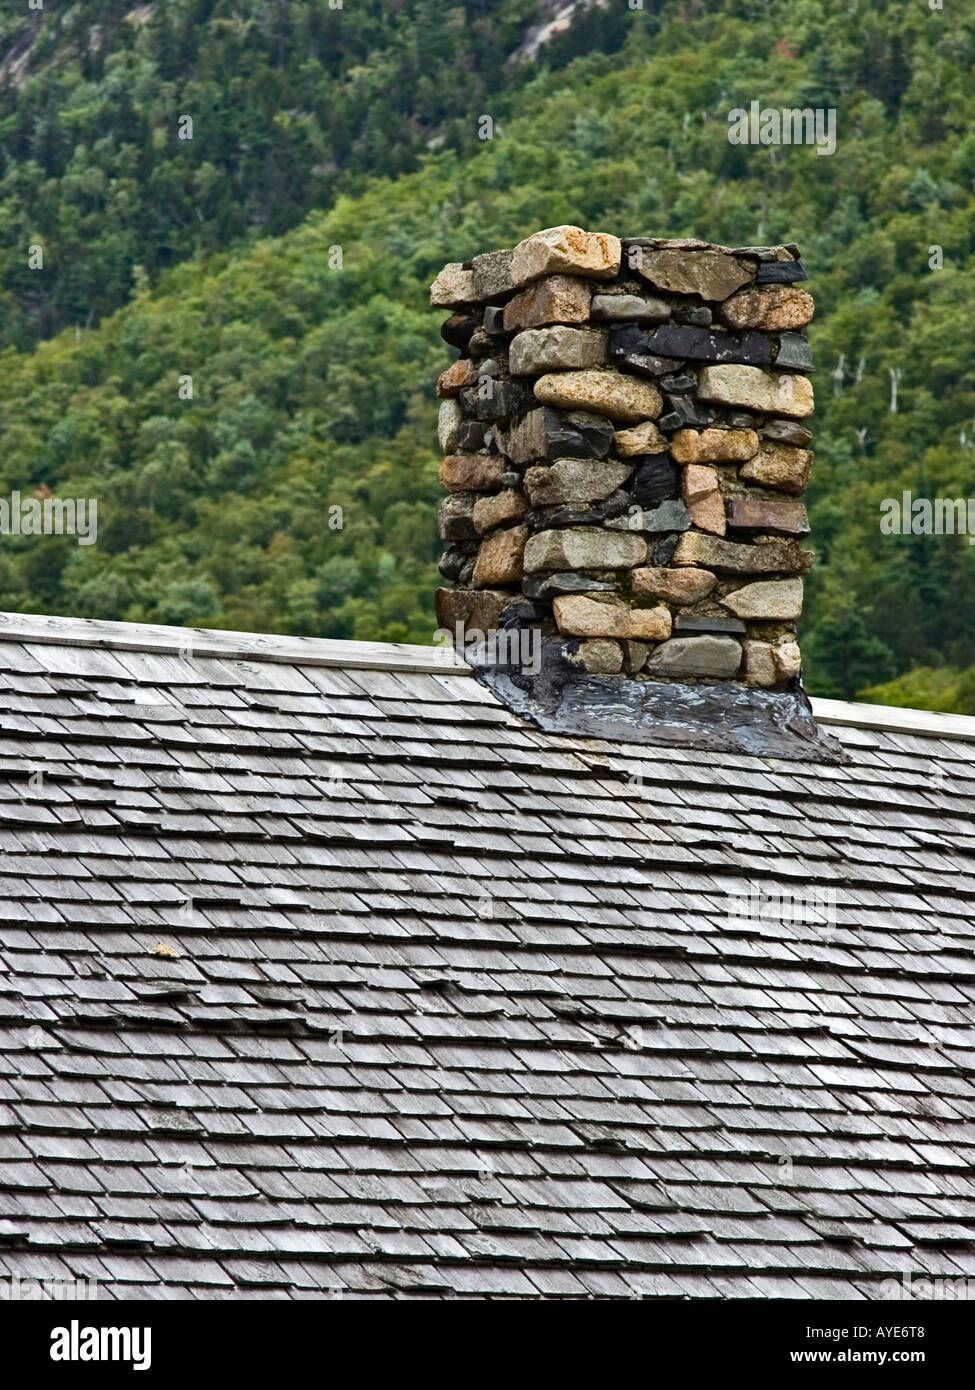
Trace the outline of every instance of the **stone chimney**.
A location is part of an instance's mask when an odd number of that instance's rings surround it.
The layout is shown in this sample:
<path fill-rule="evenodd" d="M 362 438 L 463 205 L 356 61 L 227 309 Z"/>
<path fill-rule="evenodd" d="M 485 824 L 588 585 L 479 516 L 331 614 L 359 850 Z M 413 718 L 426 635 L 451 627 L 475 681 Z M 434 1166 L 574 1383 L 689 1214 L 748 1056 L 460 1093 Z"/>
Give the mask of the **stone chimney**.
<path fill-rule="evenodd" d="M 745 690 L 800 691 L 796 627 L 812 553 L 801 547 L 809 526 L 801 498 L 813 464 L 806 419 L 813 412 L 810 347 L 802 331 L 813 317 L 813 300 L 796 282 L 807 278 L 796 246 L 727 248 L 689 239 L 628 238 L 563 226 L 538 232 L 514 247 L 446 266 L 430 289 L 432 306 L 453 311 L 440 331 L 460 357 L 439 377 L 443 557 L 439 568 L 449 586 L 436 591 L 438 622 L 452 633 L 530 627 L 575 672 L 633 682 L 732 683 Z"/>

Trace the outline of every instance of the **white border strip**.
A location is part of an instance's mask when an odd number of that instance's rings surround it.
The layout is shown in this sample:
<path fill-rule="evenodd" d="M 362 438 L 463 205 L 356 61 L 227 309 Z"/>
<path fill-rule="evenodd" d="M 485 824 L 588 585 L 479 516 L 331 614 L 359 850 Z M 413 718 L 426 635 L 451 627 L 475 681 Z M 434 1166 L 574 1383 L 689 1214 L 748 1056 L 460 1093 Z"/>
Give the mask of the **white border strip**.
<path fill-rule="evenodd" d="M 812 698 L 811 703 L 814 716 L 819 723 L 943 738 L 949 740 L 975 741 L 975 717 L 898 707 L 816 698 Z"/>

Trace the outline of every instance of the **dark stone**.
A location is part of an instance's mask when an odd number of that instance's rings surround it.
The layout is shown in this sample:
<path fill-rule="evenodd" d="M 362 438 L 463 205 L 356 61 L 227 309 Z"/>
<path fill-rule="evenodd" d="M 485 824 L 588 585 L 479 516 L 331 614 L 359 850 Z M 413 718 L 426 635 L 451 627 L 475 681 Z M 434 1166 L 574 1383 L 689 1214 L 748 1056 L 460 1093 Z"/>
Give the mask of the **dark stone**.
<path fill-rule="evenodd" d="M 438 566 L 441 575 L 447 580 L 456 580 L 467 561 L 472 555 L 477 556 L 478 542 L 470 542 L 451 545 L 444 551 Z"/>
<path fill-rule="evenodd" d="M 476 556 L 471 556 L 464 564 L 459 573 L 457 579 L 457 583 L 459 587 L 466 587 L 471 583 L 476 563 Z"/>
<path fill-rule="evenodd" d="M 614 518 L 622 514 L 632 503 L 632 498 L 630 492 L 618 489 L 597 505 L 603 510 L 605 518 Z"/>
<path fill-rule="evenodd" d="M 455 314 L 446 319 L 442 324 L 440 329 L 441 337 L 449 344 L 462 352 L 466 352 L 472 335 L 480 326 L 476 316 Z"/>
<path fill-rule="evenodd" d="M 546 608 L 527 599 L 517 599 L 505 607 L 498 621 L 499 629 L 523 628 L 539 624 L 550 618 L 551 614 Z"/>
<path fill-rule="evenodd" d="M 788 283 L 807 280 L 807 274 L 801 260 L 782 261 L 770 260 L 759 264 L 756 275 L 756 284 Z"/>
<path fill-rule="evenodd" d="M 746 256 L 754 259 L 760 262 L 765 262 L 774 260 L 774 248 L 765 246 L 746 246 L 744 247 L 730 248 L 730 254 L 737 256 Z"/>
<path fill-rule="evenodd" d="M 589 526 L 600 525 L 605 519 L 596 507 L 576 509 L 566 506 L 529 509 L 524 520 L 533 531 L 565 529 L 577 526 Z"/>
<path fill-rule="evenodd" d="M 483 324 L 484 331 L 489 335 L 496 336 L 504 333 L 503 317 L 504 311 L 504 306 L 489 306 L 484 309 Z"/>
<path fill-rule="evenodd" d="M 475 540 L 479 537 L 473 523 L 473 510 L 478 495 L 473 492 L 455 492 L 442 497 L 438 510 L 438 527 L 441 538 L 446 542 L 468 540 Z"/>
<path fill-rule="evenodd" d="M 661 390 L 671 395 L 694 394 L 697 384 L 695 379 L 688 375 L 671 375 L 660 377 L 658 384 Z"/>
<path fill-rule="evenodd" d="M 546 407 L 544 421 L 548 458 L 572 457 L 605 458 L 609 453 L 614 441 L 614 426 L 607 418 L 595 414 L 579 411 L 565 413 Z"/>
<path fill-rule="evenodd" d="M 746 412 L 730 412 L 726 418 L 726 422 L 729 427 L 735 429 L 757 429 L 763 417 L 750 414 Z"/>
<path fill-rule="evenodd" d="M 676 323 L 691 326 L 707 327 L 711 325 L 712 319 L 711 310 L 706 306 L 690 306 L 681 308 L 674 311 L 673 318 Z"/>
<path fill-rule="evenodd" d="M 613 358 L 619 364 L 640 375 L 651 377 L 656 377 L 679 370 L 684 364 L 682 360 L 673 358 L 641 353 L 630 353 Z"/>
<path fill-rule="evenodd" d="M 774 418 L 767 421 L 761 430 L 762 437 L 778 442 L 791 444 L 801 448 L 807 448 L 813 439 L 810 431 L 796 421 L 785 419 Z"/>
<path fill-rule="evenodd" d="M 677 546 L 681 532 L 670 535 L 655 547 L 651 556 L 651 565 L 656 566 L 662 566 L 670 564 Z"/>
<path fill-rule="evenodd" d="M 617 587 L 615 583 L 591 579 L 584 574 L 576 572 L 561 572 L 547 575 L 526 575 L 522 582 L 523 591 L 531 599 L 548 599 L 557 595 L 593 592 L 614 592 Z"/>
<path fill-rule="evenodd" d="M 534 403 L 534 395 L 531 387 L 515 380 L 503 380 L 494 383 L 495 409 L 496 413 L 488 415 L 487 418 L 496 420 L 510 418 Z M 479 409 L 478 414 L 484 414 Z"/>
<path fill-rule="evenodd" d="M 460 392 L 460 398 L 466 411 L 483 421 L 493 421 L 509 419 L 530 404 L 533 399 L 532 391 L 525 385 L 510 379 L 494 381 L 490 394 L 482 393 L 481 387 L 472 387 Z"/>
<path fill-rule="evenodd" d="M 521 474 L 514 471 L 510 471 L 502 474 L 500 480 L 502 487 L 506 489 L 517 488 L 521 486 Z"/>
<path fill-rule="evenodd" d="M 609 331 L 609 356 L 615 358 L 621 357 L 627 354 L 644 352 L 648 335 L 647 332 L 634 323 L 610 324 Z"/>
<path fill-rule="evenodd" d="M 799 333 L 785 332 L 780 335 L 778 351 L 775 360 L 776 368 L 788 368 L 804 372 L 812 372 L 814 368 L 812 353 L 807 339 Z"/>
<path fill-rule="evenodd" d="M 612 357 L 621 356 L 628 352 L 641 351 L 646 340 L 647 332 L 634 323 L 620 323 L 609 325 L 609 352 Z"/>
<path fill-rule="evenodd" d="M 739 356 L 737 360 L 747 364 L 764 366 L 769 364 L 771 359 L 771 343 L 768 335 L 760 332 L 745 331 L 738 335 L 739 347 Z"/>
<path fill-rule="evenodd" d="M 691 616 L 684 614 L 678 614 L 674 621 L 674 630 L 684 632 L 727 634 L 743 634 L 747 631 L 745 623 L 739 619 L 729 619 Z"/>
<path fill-rule="evenodd" d="M 664 324 L 645 332 L 634 325 L 622 325 L 610 331 L 609 354 L 612 359 L 627 362 L 632 355 L 649 355 L 718 363 L 730 362 L 764 366 L 771 362 L 771 346 L 767 335 L 753 332 L 732 333 L 676 324 Z"/>
<path fill-rule="evenodd" d="M 656 377 L 679 370 L 683 363 L 680 358 L 672 354 L 664 354 L 648 347 L 649 334 L 632 323 L 611 324 L 609 334 L 609 355 L 612 360 L 639 374 Z"/>
<path fill-rule="evenodd" d="M 455 398 L 467 416 L 477 416 L 481 414 L 482 403 L 479 399 L 478 387 L 469 387 L 459 392 Z M 484 419 L 489 418 L 485 414 Z"/>
<path fill-rule="evenodd" d="M 685 504 L 681 499 L 670 499 L 664 501 L 654 508 L 650 509 L 643 508 L 639 517 L 640 524 L 632 526 L 632 530 L 654 534 L 677 531 L 682 532 L 688 530 L 692 520 Z M 623 522 L 629 522 L 630 518 L 626 517 Z"/>
<path fill-rule="evenodd" d="M 484 356 L 494 350 L 496 340 L 486 333 L 483 328 L 478 327 L 472 335 L 467 350 L 468 356 L 476 359 Z"/>
<path fill-rule="evenodd" d="M 701 407 L 696 401 L 680 396 L 667 396 L 666 400 L 670 410 L 657 421 L 660 428 L 669 430 L 687 427 L 704 428 L 711 423 L 713 416 L 711 412 Z"/>
<path fill-rule="evenodd" d="M 607 498 L 593 504 L 587 508 L 575 508 L 568 506 L 555 506 L 534 508 L 528 511 L 525 518 L 526 523 L 535 530 L 562 529 L 577 526 L 601 525 L 604 521 L 621 515 L 633 502 L 629 493 L 618 490 Z"/>
<path fill-rule="evenodd" d="M 614 442 L 614 425 L 607 418 L 588 412 L 563 412 L 553 408 L 537 406 L 507 428 L 498 431 L 498 448 L 517 466 L 538 460 L 566 457 L 594 459 L 607 457 Z"/>
<path fill-rule="evenodd" d="M 642 507 L 652 507 L 677 495 L 677 470 L 667 453 L 639 457 L 629 460 L 637 466 L 630 480 L 629 494 L 631 502 Z"/>
<path fill-rule="evenodd" d="M 624 670 L 629 677 L 635 674 L 645 666 L 649 650 L 647 643 L 630 640 L 625 640 L 621 643 L 624 655 Z"/>
<path fill-rule="evenodd" d="M 467 420 L 459 427 L 457 452 L 469 452 L 476 453 L 484 447 L 487 427 L 484 423 L 476 420 Z"/>

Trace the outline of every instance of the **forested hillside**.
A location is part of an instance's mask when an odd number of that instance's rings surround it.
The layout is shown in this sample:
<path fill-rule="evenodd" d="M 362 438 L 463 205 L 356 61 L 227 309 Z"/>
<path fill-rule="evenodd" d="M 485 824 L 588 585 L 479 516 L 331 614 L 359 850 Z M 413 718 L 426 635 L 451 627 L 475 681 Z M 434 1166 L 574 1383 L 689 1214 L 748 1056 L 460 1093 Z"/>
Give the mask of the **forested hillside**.
<path fill-rule="evenodd" d="M 0 19 L 0 206 L 4 247 L 0 369 L 0 496 L 15 488 L 99 498 L 98 544 L 5 536 L 0 543 L 0 608 L 325 635 L 430 641 L 436 553 L 435 378 L 448 358 L 425 288 L 439 266 L 559 222 L 736 244 L 798 240 L 816 299 L 817 460 L 808 499 L 818 563 L 809 582 L 802 637 L 807 683 L 814 693 L 844 695 L 917 670 L 879 697 L 975 710 L 975 551 L 963 537 L 881 536 L 879 502 L 904 490 L 930 497 L 975 494 L 975 13 L 900 0 L 857 8 L 845 0 L 593 7 L 531 59 L 507 62 L 539 15 L 536 3 L 326 2 L 267 4 L 171 0 L 166 6 L 49 3 L 44 10 Z M 756 99 L 764 105 L 836 108 L 837 151 L 728 144 L 727 113 Z M 44 246 L 44 270 L 28 269 L 28 245 Z M 193 115 L 193 140 L 176 141 L 177 120 Z M 494 118 L 494 139 L 477 138 L 483 115 Z M 343 529 L 329 528 L 329 506 L 342 507 Z"/>
<path fill-rule="evenodd" d="M 530 66 L 506 67 L 538 11 L 538 0 L 470 0 L 454 7 L 442 0 L 176 0 L 132 6 L 131 0 L 44 0 L 43 9 L 29 10 L 25 2 L 0 8 L 0 214 L 10 255 L 0 281 L 0 345 L 26 346 L 66 325 L 90 325 L 171 266 L 201 251 L 224 250 L 241 238 L 282 233 L 341 193 L 362 189 L 371 176 L 395 176 L 415 167 L 428 147 L 449 147 L 472 154 L 478 143 L 474 120 L 489 96 L 503 96 L 532 75 Z M 571 34 L 547 48 L 547 62 L 563 62 L 586 45 L 584 16 Z M 627 29 L 619 14 L 600 23 L 602 46 L 617 47 Z M 39 241 L 45 248 L 48 274 L 38 278 L 27 267 L 26 247 Z"/>

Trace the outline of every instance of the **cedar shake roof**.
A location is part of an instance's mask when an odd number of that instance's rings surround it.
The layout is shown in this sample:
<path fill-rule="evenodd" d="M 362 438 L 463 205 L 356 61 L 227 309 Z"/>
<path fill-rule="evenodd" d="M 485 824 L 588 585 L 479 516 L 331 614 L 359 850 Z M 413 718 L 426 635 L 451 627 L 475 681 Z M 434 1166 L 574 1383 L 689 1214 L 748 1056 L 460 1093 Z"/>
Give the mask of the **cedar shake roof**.
<path fill-rule="evenodd" d="M 99 1279 L 101 1297 L 716 1297 L 881 1298 L 900 1275 L 975 1275 L 975 873 L 975 719 L 813 701 L 849 761 L 818 762 L 575 738 L 543 731 L 508 710 L 464 665 L 449 666 L 429 649 L 0 615 L 0 1275 Z M 732 914 L 743 887 L 774 904 L 773 890 L 798 888 L 820 911 Z"/>

